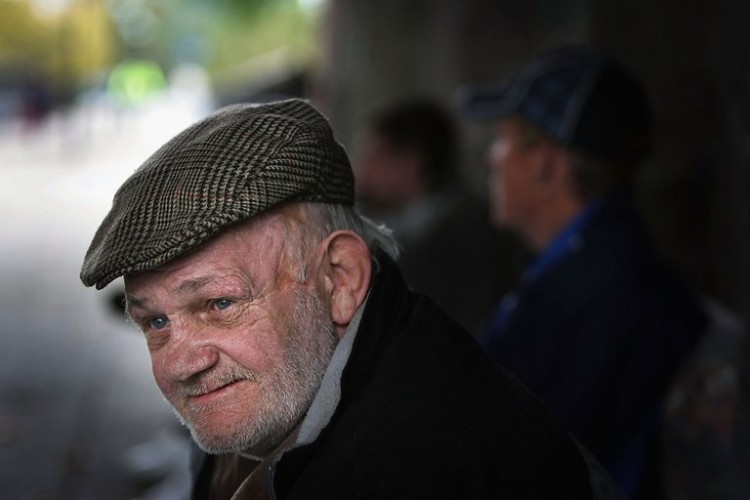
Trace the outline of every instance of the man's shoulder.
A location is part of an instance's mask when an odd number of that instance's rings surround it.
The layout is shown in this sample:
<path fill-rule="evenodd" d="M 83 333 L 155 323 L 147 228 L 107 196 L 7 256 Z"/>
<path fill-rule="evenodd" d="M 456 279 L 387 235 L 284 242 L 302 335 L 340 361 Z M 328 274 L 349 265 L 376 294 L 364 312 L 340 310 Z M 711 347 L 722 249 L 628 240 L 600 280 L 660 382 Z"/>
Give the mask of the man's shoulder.
<path fill-rule="evenodd" d="M 691 300 L 690 291 L 678 273 L 659 253 L 644 223 L 629 203 L 616 200 L 606 204 L 570 245 L 574 249 L 534 283 L 529 293 L 535 300 L 529 301 L 554 311 L 556 304 L 559 308 L 586 311 L 593 315 L 597 310 L 603 312 L 621 305 L 632 313 L 657 308 L 669 309 L 670 303 L 682 301 L 681 305 Z"/>
<path fill-rule="evenodd" d="M 436 474 L 445 477 L 444 487 L 457 487 L 458 498 L 466 494 L 465 488 L 482 490 L 482 494 L 506 492 L 529 497 L 531 492 L 568 490 L 580 493 L 588 488 L 586 467 L 571 438 L 546 411 L 538 401 L 511 376 L 487 357 L 475 340 L 428 298 L 417 297 L 409 320 L 379 357 L 378 361 L 358 394 L 343 396 L 337 416 L 319 444 L 318 453 L 323 463 L 331 460 L 353 477 L 365 472 L 394 488 L 408 487 L 429 492 L 434 488 Z"/>
<path fill-rule="evenodd" d="M 591 497 L 587 467 L 570 436 L 517 381 L 487 357 L 476 341 L 428 297 L 409 292 L 394 267 L 386 262 L 374 284 L 341 383 L 341 398 L 335 413 L 315 442 L 287 453 L 277 466 L 277 484 L 291 495 L 308 498 L 315 492 L 330 498 L 488 498 L 504 495 L 514 498 L 551 498 L 563 491 L 578 499 Z"/>

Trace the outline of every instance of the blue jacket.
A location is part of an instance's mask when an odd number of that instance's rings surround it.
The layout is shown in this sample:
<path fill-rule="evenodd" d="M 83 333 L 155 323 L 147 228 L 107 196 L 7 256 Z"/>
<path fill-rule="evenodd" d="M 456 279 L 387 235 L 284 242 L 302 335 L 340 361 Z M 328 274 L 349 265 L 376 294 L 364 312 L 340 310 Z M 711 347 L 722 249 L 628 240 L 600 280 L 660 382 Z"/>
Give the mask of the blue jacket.
<path fill-rule="evenodd" d="M 490 354 L 529 387 L 593 454 L 600 459 L 625 493 L 634 494 L 643 483 L 647 468 L 657 464 L 654 456 L 661 399 L 673 375 L 696 344 L 705 327 L 705 318 L 695 299 L 656 256 L 644 227 L 626 196 L 616 195 L 590 206 L 585 215 L 574 222 L 532 268 L 533 273 L 506 303 L 505 312 L 479 337 Z"/>

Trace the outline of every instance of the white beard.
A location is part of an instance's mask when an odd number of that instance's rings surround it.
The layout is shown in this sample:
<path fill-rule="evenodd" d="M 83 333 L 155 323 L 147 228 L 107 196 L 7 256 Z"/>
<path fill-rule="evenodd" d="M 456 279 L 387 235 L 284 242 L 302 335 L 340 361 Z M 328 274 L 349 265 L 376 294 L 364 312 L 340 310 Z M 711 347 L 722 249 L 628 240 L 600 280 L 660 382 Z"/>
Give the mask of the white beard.
<path fill-rule="evenodd" d="M 214 454 L 229 453 L 241 453 L 261 457 L 275 448 L 299 423 L 314 399 L 338 341 L 335 327 L 326 312 L 325 306 L 318 296 L 297 287 L 293 292 L 293 307 L 290 327 L 285 333 L 283 363 L 267 375 L 261 376 L 240 366 L 236 366 L 209 372 L 203 376 L 183 386 L 185 392 L 200 391 L 200 387 L 212 384 L 247 379 L 259 384 L 261 396 L 252 415 L 237 415 L 235 425 L 221 433 L 209 433 L 204 430 L 212 427 L 200 425 L 203 412 L 209 418 L 211 408 L 199 409 L 188 418 L 175 411 L 181 422 L 188 427 L 194 440 L 205 452 Z"/>

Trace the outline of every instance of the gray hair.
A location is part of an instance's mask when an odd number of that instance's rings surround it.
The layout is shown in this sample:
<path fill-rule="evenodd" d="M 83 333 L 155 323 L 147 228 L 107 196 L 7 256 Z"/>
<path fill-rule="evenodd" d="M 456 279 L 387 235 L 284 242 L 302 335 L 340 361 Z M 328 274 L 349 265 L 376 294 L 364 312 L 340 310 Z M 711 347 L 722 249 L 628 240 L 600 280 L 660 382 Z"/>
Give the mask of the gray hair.
<path fill-rule="evenodd" d="M 335 231 L 344 230 L 352 231 L 362 238 L 370 251 L 371 256 L 375 265 L 379 265 L 378 257 L 383 254 L 394 260 L 398 259 L 401 249 L 391 230 L 383 224 L 379 224 L 360 214 L 355 207 L 337 204 L 310 202 L 303 202 L 282 207 L 279 211 L 283 212 L 288 223 L 288 228 L 285 235 L 287 251 L 290 257 L 300 264 L 298 280 L 305 281 L 307 272 L 306 258 L 317 244 Z M 300 227 L 295 231 L 294 226 Z"/>

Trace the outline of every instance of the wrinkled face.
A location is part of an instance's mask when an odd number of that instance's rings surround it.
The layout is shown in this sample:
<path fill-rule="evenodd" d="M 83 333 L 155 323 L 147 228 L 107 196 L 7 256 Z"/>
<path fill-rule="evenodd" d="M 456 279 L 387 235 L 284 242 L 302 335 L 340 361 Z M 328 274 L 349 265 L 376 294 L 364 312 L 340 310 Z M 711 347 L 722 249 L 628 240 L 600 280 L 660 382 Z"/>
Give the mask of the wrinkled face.
<path fill-rule="evenodd" d="M 243 451 L 261 457 L 281 442 L 302 418 L 316 393 L 337 341 L 337 335 L 328 310 L 313 279 L 299 283 L 299 263 L 291 262 L 284 249 L 285 222 L 278 216 L 230 230 L 212 240 L 198 251 L 154 270 L 127 277 L 125 281 L 129 315 L 145 334 L 156 383 L 201 447 L 211 453 Z"/>
<path fill-rule="evenodd" d="M 489 183 L 493 219 L 498 223 L 522 229 L 532 221 L 536 210 L 537 197 L 534 188 L 536 181 L 536 164 L 539 160 L 537 145 L 531 144 L 523 137 L 521 126 L 516 119 L 505 119 L 499 123 L 489 155 L 490 178 Z"/>

